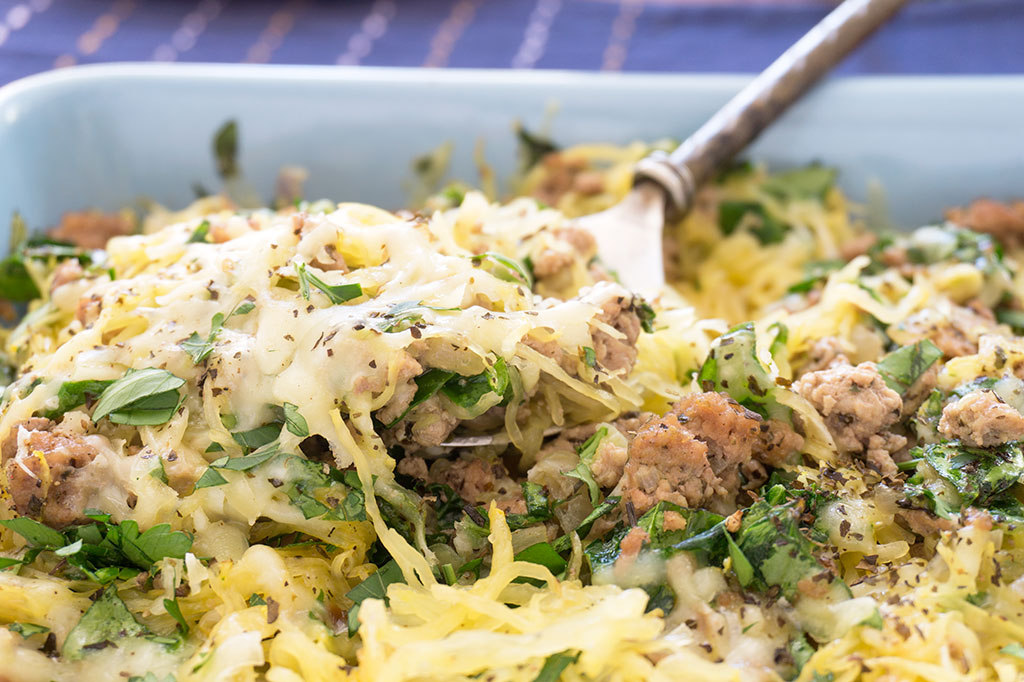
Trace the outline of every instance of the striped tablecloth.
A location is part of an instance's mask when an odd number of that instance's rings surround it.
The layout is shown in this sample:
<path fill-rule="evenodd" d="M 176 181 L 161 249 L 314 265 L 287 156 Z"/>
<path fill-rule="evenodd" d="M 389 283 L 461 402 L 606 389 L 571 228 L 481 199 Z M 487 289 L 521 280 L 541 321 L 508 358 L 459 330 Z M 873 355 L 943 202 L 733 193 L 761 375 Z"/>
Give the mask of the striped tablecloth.
<path fill-rule="evenodd" d="M 0 83 L 56 67 L 107 61 L 181 61 L 393 65 L 447 67 L 558 68 L 598 70 L 750 72 L 759 70 L 835 4 L 822 0 L 346 0 L 334 2 L 307 0 L 0 0 Z M 1024 0 L 918 0 L 844 65 L 845 72 L 952 73 L 1024 73 Z"/>

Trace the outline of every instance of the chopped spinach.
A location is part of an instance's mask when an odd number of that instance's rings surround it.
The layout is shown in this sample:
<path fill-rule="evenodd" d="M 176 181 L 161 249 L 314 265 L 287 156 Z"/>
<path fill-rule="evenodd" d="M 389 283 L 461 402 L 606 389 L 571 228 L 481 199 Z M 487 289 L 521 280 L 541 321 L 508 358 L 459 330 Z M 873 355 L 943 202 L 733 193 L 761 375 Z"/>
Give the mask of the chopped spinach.
<path fill-rule="evenodd" d="M 925 462 L 945 482 L 955 490 L 956 495 L 952 495 L 941 483 L 928 485 L 920 472 L 909 479 L 905 492 L 910 499 L 922 502 L 936 514 L 947 518 L 962 508 L 972 505 L 1014 511 L 1018 508 L 1009 491 L 1024 476 L 1024 451 L 1020 442 L 1011 442 L 992 448 L 973 448 L 955 440 L 916 447 L 911 452 L 911 458 Z"/>
<path fill-rule="evenodd" d="M 457 376 L 454 372 L 433 368 L 416 377 L 417 390 L 412 400 L 403 412 L 391 422 L 384 424 L 384 428 L 391 428 L 398 424 L 410 411 L 437 393 L 448 381 Z"/>
<path fill-rule="evenodd" d="M 41 293 L 35 281 L 29 273 L 26 263 L 34 259 L 50 263 L 75 257 L 84 265 L 92 262 L 92 255 L 87 251 L 76 247 L 72 244 L 43 237 L 30 238 L 24 221 L 19 213 L 14 213 L 11 222 L 9 255 L 0 261 L 0 299 L 18 302 L 26 302 L 40 297 Z"/>
<path fill-rule="evenodd" d="M 726 556 L 727 550 L 723 517 L 705 510 L 688 509 L 668 502 L 660 502 L 639 517 L 637 525 L 649 535 L 643 550 L 654 552 L 666 558 L 683 551 L 693 552 L 701 563 L 717 564 Z M 589 544 L 584 550 L 592 571 L 610 567 L 619 558 L 621 541 L 632 528 L 620 522 L 608 535 Z M 681 528 L 665 530 L 665 515 L 670 512 L 679 515 L 683 521 Z"/>
<path fill-rule="evenodd" d="M 566 568 L 567 562 L 549 542 L 541 542 L 530 546 L 515 554 L 514 559 L 518 561 L 533 563 L 544 566 L 556 576 L 560 575 Z"/>
<path fill-rule="evenodd" d="M 810 199 L 823 200 L 831 188 L 835 185 L 837 174 L 835 169 L 816 164 L 811 165 L 784 172 L 774 174 L 764 181 L 761 187 L 767 193 L 781 200 Z"/>
<path fill-rule="evenodd" d="M 326 514 L 324 518 L 329 520 L 356 521 L 366 521 L 365 498 L 361 483 L 356 472 L 351 470 L 346 472 L 340 477 L 348 489 L 340 504 Z"/>
<path fill-rule="evenodd" d="M 349 635 L 353 637 L 359 627 L 358 616 L 359 607 L 365 599 L 372 598 L 388 601 L 387 594 L 387 588 L 392 584 L 405 582 L 404 576 L 399 566 L 394 560 L 390 560 L 376 571 L 348 592 L 345 596 L 355 604 L 349 609 L 348 618 Z"/>
<path fill-rule="evenodd" d="M 26 623 L 14 622 L 7 625 L 8 629 L 11 631 L 19 634 L 26 639 L 35 635 L 48 633 L 50 630 L 48 627 L 31 623 Z"/>
<path fill-rule="evenodd" d="M 943 355 L 942 351 L 926 338 L 914 344 L 903 347 L 885 356 L 877 365 L 878 370 L 888 387 L 901 395 L 905 395 L 912 385 L 934 365 Z"/>
<path fill-rule="evenodd" d="M 600 504 L 591 511 L 571 533 L 567 533 L 561 536 L 552 542 L 552 547 L 559 552 L 564 552 L 570 549 L 572 542 L 572 534 L 578 535 L 581 540 L 587 536 L 595 521 L 615 509 L 621 500 L 620 496 L 609 496 Z"/>
<path fill-rule="evenodd" d="M 184 636 L 188 634 L 190 628 L 182 613 L 176 597 L 173 599 L 166 598 L 162 601 L 167 612 L 176 622 L 178 626 L 180 634 Z"/>
<path fill-rule="evenodd" d="M 804 580 L 825 581 L 829 583 L 834 579 L 816 557 L 814 543 L 804 535 L 800 527 L 801 507 L 795 500 L 775 505 L 766 500 L 760 500 L 744 511 L 741 525 L 734 537 L 728 538 L 732 567 L 742 585 L 762 589 L 777 586 L 787 598 L 792 599 L 799 595 L 798 584 Z"/>
<path fill-rule="evenodd" d="M 782 241 L 790 226 L 774 217 L 760 202 L 748 201 L 723 200 L 718 207 L 718 223 L 723 235 L 730 235 L 743 223 L 750 225 L 749 230 L 759 240 L 762 245 L 774 244 Z M 752 216 L 753 220 L 748 220 L 748 216 Z"/>
<path fill-rule="evenodd" d="M 479 403 L 484 396 L 493 393 L 505 400 L 511 397 L 511 383 L 508 365 L 503 358 L 499 357 L 492 366 L 477 375 L 469 376 L 453 375 L 440 388 L 441 393 L 453 403 L 464 409 L 472 409 Z"/>
<path fill-rule="evenodd" d="M 506 520 L 511 530 L 515 530 L 551 519 L 553 515 L 551 503 L 544 492 L 543 486 L 525 480 L 521 485 L 527 509 L 526 514 L 507 514 Z"/>

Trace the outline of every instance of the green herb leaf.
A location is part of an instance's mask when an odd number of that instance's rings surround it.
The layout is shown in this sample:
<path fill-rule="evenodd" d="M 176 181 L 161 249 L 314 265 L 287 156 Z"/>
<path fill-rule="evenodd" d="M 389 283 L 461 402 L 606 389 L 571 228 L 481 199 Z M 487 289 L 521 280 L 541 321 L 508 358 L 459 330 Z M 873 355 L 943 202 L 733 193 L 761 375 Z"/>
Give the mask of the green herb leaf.
<path fill-rule="evenodd" d="M 83 541 L 80 539 L 70 544 L 55 550 L 54 554 L 58 556 L 65 557 L 73 555 L 77 553 L 82 549 Z"/>
<path fill-rule="evenodd" d="M 279 447 L 275 444 L 271 444 L 241 457 L 230 457 L 226 456 L 212 462 L 210 467 L 234 471 L 248 471 L 257 467 L 279 454 Z"/>
<path fill-rule="evenodd" d="M 309 436 L 309 429 L 306 421 L 299 412 L 298 406 L 286 401 L 283 406 L 285 421 L 285 425 L 288 431 L 297 437 L 304 438 Z"/>
<path fill-rule="evenodd" d="M 112 384 L 112 380 L 81 380 L 83 381 L 64 382 L 58 390 L 58 405 L 56 409 L 45 413 L 45 417 L 49 419 L 55 419 L 72 409 L 84 404 L 91 399 L 95 399 L 102 394 L 104 390 Z"/>
<path fill-rule="evenodd" d="M 493 393 L 503 397 L 510 389 L 510 377 L 508 368 L 504 359 L 499 357 L 491 367 L 477 375 L 467 377 L 456 375 L 450 378 L 441 388 L 442 394 L 455 404 L 464 409 L 473 409 L 486 394 Z"/>
<path fill-rule="evenodd" d="M 731 567 L 741 586 L 746 587 L 750 586 L 753 582 L 755 576 L 753 566 L 743 553 L 729 534 L 727 533 L 725 537 L 729 548 L 729 555 L 732 561 Z"/>
<path fill-rule="evenodd" d="M 281 422 L 272 422 L 250 430 L 242 432 L 236 432 L 232 433 L 233 440 L 244 448 L 251 450 L 255 450 L 264 446 L 272 442 L 278 438 L 281 432 Z"/>
<path fill-rule="evenodd" d="M 361 484 L 355 471 L 348 471 L 343 475 L 343 480 L 348 489 L 340 504 L 326 514 L 324 518 L 330 520 L 339 520 L 352 522 L 357 521 L 367 521 L 365 506 L 365 496 L 362 490 Z M 441 512 L 437 515 L 441 519 Z"/>
<path fill-rule="evenodd" d="M 520 124 L 516 126 L 516 136 L 518 143 L 519 156 L 523 171 L 533 167 L 547 155 L 556 152 L 559 148 L 552 141 L 530 132 Z"/>
<path fill-rule="evenodd" d="M 579 652 L 571 654 L 567 651 L 561 653 L 553 654 L 547 657 L 538 675 L 534 678 L 534 682 L 558 682 L 562 674 L 568 666 L 578 660 L 579 656 Z"/>
<path fill-rule="evenodd" d="M 884 621 L 880 612 L 876 607 L 871 616 L 862 621 L 859 625 L 872 628 L 878 630 L 882 630 L 884 627 Z"/>
<path fill-rule="evenodd" d="M 48 627 L 31 623 L 24 623 L 14 622 L 7 626 L 10 631 L 20 634 L 24 638 L 26 639 L 34 635 L 47 633 L 51 630 Z"/>
<path fill-rule="evenodd" d="M 594 349 L 590 347 L 582 347 L 584 364 L 589 367 L 594 368 L 597 366 L 596 353 Z"/>
<path fill-rule="evenodd" d="M 217 171 L 221 178 L 226 180 L 239 175 L 239 167 L 237 162 L 238 152 L 238 126 L 236 121 L 232 119 L 225 122 L 216 132 L 213 139 L 213 151 L 217 167 Z"/>
<path fill-rule="evenodd" d="M 654 333 L 654 322 L 656 318 L 656 314 L 652 306 L 645 301 L 641 300 L 637 305 L 637 311 L 641 324 L 643 330 L 647 333 Z"/>
<path fill-rule="evenodd" d="M 69 632 L 62 648 L 62 656 L 68 660 L 79 660 L 91 651 L 118 645 L 123 639 L 142 636 L 150 634 L 149 630 L 135 619 L 117 593 L 116 587 L 107 587 L 99 598 L 88 609 L 74 628 Z"/>
<path fill-rule="evenodd" d="M 719 205 L 718 223 L 723 235 L 730 235 L 745 221 L 749 226 L 749 231 L 756 236 L 762 245 L 774 244 L 782 241 L 790 226 L 774 218 L 760 202 L 723 200 Z"/>
<path fill-rule="evenodd" d="M 214 346 L 212 342 L 213 332 L 205 340 L 199 336 L 198 332 L 193 332 L 190 336 L 179 344 L 182 349 L 192 358 L 193 364 L 198 364 L 204 360 L 212 353 Z"/>
<path fill-rule="evenodd" d="M 412 400 L 405 410 L 397 418 L 386 424 L 384 428 L 391 428 L 398 424 L 412 409 L 421 404 L 438 392 L 449 380 L 457 375 L 453 372 L 434 368 L 428 370 L 416 378 L 417 390 Z"/>
<path fill-rule="evenodd" d="M 924 339 L 914 344 L 903 347 L 889 354 L 876 364 L 878 369 L 888 387 L 901 395 L 905 395 L 908 389 L 938 361 L 943 357 L 943 352 L 928 339 Z"/>
<path fill-rule="evenodd" d="M 197 332 L 193 332 L 189 338 L 179 344 L 192 358 L 194 364 L 198 364 L 207 358 L 214 349 L 214 343 L 223 328 L 226 318 L 223 313 L 218 312 L 211 318 L 211 329 L 205 340 Z M 247 299 L 238 304 L 233 310 L 228 313 L 227 318 L 246 314 L 255 308 L 255 303 Z"/>
<path fill-rule="evenodd" d="M 305 300 L 310 300 L 310 284 L 319 290 L 334 304 L 340 304 L 359 297 L 363 294 L 361 285 L 357 283 L 334 285 L 329 285 L 308 270 L 308 266 L 303 261 L 297 261 L 295 266 L 300 286 L 300 293 Z"/>
<path fill-rule="evenodd" d="M 104 417 L 116 412 L 122 421 L 117 423 L 135 423 L 128 420 L 137 408 L 140 412 L 145 424 L 159 424 L 168 421 L 176 409 L 179 398 L 178 390 L 186 381 L 165 370 L 153 368 L 138 370 L 132 370 L 106 388 L 95 406 L 92 419 L 97 422 Z M 173 395 L 173 407 L 168 396 Z M 153 421 L 163 416 L 162 421 Z"/>
<path fill-rule="evenodd" d="M 421 302 L 407 301 L 393 305 L 385 314 L 373 321 L 373 326 L 380 331 L 386 333 L 394 333 L 406 330 L 414 324 L 423 320 L 423 311 L 446 312 L 456 312 L 462 309 L 457 307 L 447 308 L 426 305 Z"/>
<path fill-rule="evenodd" d="M 564 472 L 564 475 L 583 481 L 588 487 L 592 506 L 597 506 L 600 499 L 600 489 L 592 473 L 593 461 L 600 443 L 608 433 L 608 428 L 603 426 L 582 444 L 578 450 L 579 462 L 573 470 Z"/>
<path fill-rule="evenodd" d="M 488 262 L 492 267 L 493 274 L 500 279 L 513 282 L 520 282 L 531 290 L 533 286 L 533 279 L 527 269 L 519 262 L 501 253 L 490 251 L 468 256 L 476 267 Z"/>
<path fill-rule="evenodd" d="M 396 562 L 392 559 L 347 593 L 345 597 L 354 602 L 354 606 L 349 612 L 349 635 L 353 636 L 358 629 L 358 606 L 366 599 L 370 598 L 381 599 L 387 602 L 387 587 L 392 584 L 405 582 L 404 575 Z"/>
<path fill-rule="evenodd" d="M 811 261 L 804 265 L 804 270 L 805 278 L 787 288 L 787 293 L 805 293 L 812 290 L 816 284 L 827 279 L 829 274 L 843 267 L 847 262 L 838 259 L 834 260 Z"/>
<path fill-rule="evenodd" d="M 1004 646 L 1000 649 L 1000 653 L 1016 657 L 1024 660 L 1024 645 L 1015 642 Z"/>
<path fill-rule="evenodd" d="M 515 554 L 514 560 L 538 564 L 546 567 L 556 576 L 562 573 L 565 569 L 567 565 L 567 561 L 556 551 L 550 543 L 546 542 L 541 542 L 530 546 Z"/>
<path fill-rule="evenodd" d="M 5 520 L 0 520 L 0 524 L 19 534 L 33 547 L 48 549 L 56 549 L 64 546 L 67 541 L 63 534 L 35 520 L 25 517 L 20 517 L 15 519 Z"/>
<path fill-rule="evenodd" d="M 196 482 L 194 488 L 196 490 L 209 487 L 214 487 L 227 484 L 228 482 L 214 467 L 208 468 Z"/>
<path fill-rule="evenodd" d="M 10 568 L 14 566 L 18 566 L 24 564 L 25 560 L 7 557 L 0 557 L 0 570 L 5 570 Z"/>
<path fill-rule="evenodd" d="M 210 224 L 208 220 L 203 220 L 192 233 L 186 243 L 206 243 L 208 234 L 210 229 Z"/>
<path fill-rule="evenodd" d="M 572 534 L 574 534 L 578 535 L 581 540 L 586 537 L 595 521 L 615 509 L 621 500 L 620 496 L 609 496 L 602 503 L 593 509 L 573 531 L 573 533 L 567 533 L 561 536 L 551 543 L 556 552 L 562 553 L 570 549 L 572 542 Z"/>
<path fill-rule="evenodd" d="M 525 481 L 521 484 L 527 509 L 526 514 L 506 514 L 506 520 L 511 530 L 515 530 L 548 520 L 553 517 L 552 506 L 544 492 L 544 488 L 539 484 Z"/>
<path fill-rule="evenodd" d="M 806 199 L 814 199 L 823 200 L 831 188 L 835 185 L 837 174 L 835 169 L 815 164 L 772 175 L 762 185 L 763 190 L 781 200 Z"/>
<path fill-rule="evenodd" d="M 267 603 L 265 599 L 261 595 L 257 593 L 252 593 L 248 599 L 247 604 L 251 607 L 259 605 L 266 605 Z"/>
<path fill-rule="evenodd" d="M 190 630 L 189 626 L 181 611 L 180 606 L 177 601 L 177 598 L 171 599 L 165 599 L 162 601 L 167 612 L 178 624 L 182 635 L 187 635 Z"/>
<path fill-rule="evenodd" d="M 165 423 L 171 418 L 181 402 L 181 397 L 178 391 L 174 390 L 142 398 L 128 407 L 110 412 L 108 416 L 111 422 L 116 423 L 140 426 L 145 425 L 157 425 Z"/>
<path fill-rule="evenodd" d="M 28 229 L 21 215 L 16 212 L 12 215 L 10 226 L 10 241 L 9 256 L 0 262 L 0 292 L 4 292 L 0 297 L 10 301 L 21 302 L 30 301 L 39 297 L 41 293 L 24 264 L 24 252 L 28 239 Z"/>

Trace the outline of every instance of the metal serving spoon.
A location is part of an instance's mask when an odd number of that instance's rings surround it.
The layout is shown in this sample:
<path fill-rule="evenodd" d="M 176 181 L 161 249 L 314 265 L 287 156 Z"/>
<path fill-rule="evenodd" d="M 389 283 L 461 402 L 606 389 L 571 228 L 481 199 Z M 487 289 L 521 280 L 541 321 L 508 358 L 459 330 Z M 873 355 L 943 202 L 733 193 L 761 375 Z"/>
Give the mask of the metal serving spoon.
<path fill-rule="evenodd" d="M 627 287 L 642 294 L 657 295 L 665 285 L 662 251 L 662 234 L 666 214 L 677 219 L 690 210 L 696 190 L 748 145 L 806 91 L 895 13 L 908 0 L 846 0 L 788 49 L 670 154 L 656 152 L 637 163 L 633 189 L 622 202 L 603 212 L 579 218 L 577 224 L 594 233 L 602 260 L 613 268 Z"/>
<path fill-rule="evenodd" d="M 633 291 L 650 296 L 659 294 L 665 285 L 662 245 L 662 234 L 666 217 L 679 218 L 690 210 L 697 189 L 751 142 L 807 90 L 904 5 L 909 0 L 845 0 L 770 65 L 670 154 L 656 152 L 637 163 L 633 189 L 621 202 L 606 211 L 578 218 L 575 224 L 590 231 L 595 237 L 602 260 L 616 272 L 621 282 Z M 509 442 L 506 434 L 484 434 L 451 438 L 440 445 L 450 447 L 468 447 Z"/>

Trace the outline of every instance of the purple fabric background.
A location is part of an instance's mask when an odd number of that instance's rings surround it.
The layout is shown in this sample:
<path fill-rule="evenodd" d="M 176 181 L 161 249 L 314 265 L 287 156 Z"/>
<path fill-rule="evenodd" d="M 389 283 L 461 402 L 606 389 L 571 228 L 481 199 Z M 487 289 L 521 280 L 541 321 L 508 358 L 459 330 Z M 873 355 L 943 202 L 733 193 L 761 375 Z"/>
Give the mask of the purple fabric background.
<path fill-rule="evenodd" d="M 80 63 L 139 60 L 475 67 L 561 68 L 594 70 L 747 72 L 758 71 L 834 5 L 824 0 L 355 0 L 340 2 L 307 0 L 0 0 L 0 83 L 56 67 Z M 947 73 L 1024 73 L 1024 0 L 918 0 L 843 65 L 844 72 Z"/>

